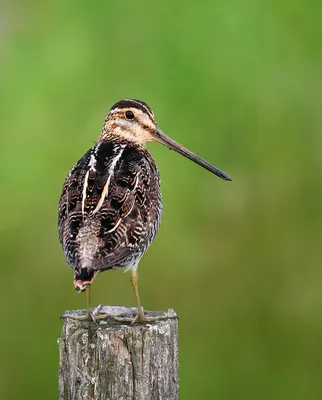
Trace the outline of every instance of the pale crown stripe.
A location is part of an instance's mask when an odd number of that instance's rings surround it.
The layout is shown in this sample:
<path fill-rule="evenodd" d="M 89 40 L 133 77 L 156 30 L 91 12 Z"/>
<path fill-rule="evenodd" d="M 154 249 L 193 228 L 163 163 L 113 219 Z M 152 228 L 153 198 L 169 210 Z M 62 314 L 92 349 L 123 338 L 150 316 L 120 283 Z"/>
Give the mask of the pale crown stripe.
<path fill-rule="evenodd" d="M 138 101 L 131 99 L 125 99 L 123 100 L 138 104 L 139 105 L 144 108 L 144 109 L 146 112 L 150 117 L 150 118 L 154 119 L 154 115 L 152 111 L 147 108 L 146 105 Z M 111 111 L 110 110 L 110 114 L 112 114 L 121 110 L 120 108 L 116 108 Z M 131 106 L 128 107 L 131 108 Z"/>
<path fill-rule="evenodd" d="M 124 99 L 129 101 L 135 103 L 141 106 L 146 110 L 147 114 L 151 116 L 153 119 L 154 117 L 153 112 L 148 109 L 146 105 L 139 101 L 132 99 Z"/>

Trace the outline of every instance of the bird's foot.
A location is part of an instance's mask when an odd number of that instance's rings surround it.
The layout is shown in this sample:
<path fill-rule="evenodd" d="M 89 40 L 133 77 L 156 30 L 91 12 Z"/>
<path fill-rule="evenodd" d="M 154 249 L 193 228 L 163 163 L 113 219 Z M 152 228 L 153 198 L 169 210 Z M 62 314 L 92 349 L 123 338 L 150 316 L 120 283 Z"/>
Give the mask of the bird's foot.
<path fill-rule="evenodd" d="M 60 318 L 68 318 L 79 321 L 87 321 L 97 323 L 100 321 L 110 319 L 118 322 L 125 323 L 129 323 L 132 325 L 139 325 L 146 324 L 169 319 L 176 319 L 178 318 L 175 312 L 171 308 L 165 313 L 147 312 L 155 315 L 149 316 L 145 314 L 142 307 L 141 312 L 136 312 L 136 309 L 134 307 L 130 309 L 123 307 L 116 306 L 114 307 L 100 305 L 96 307 L 96 308 L 89 312 L 84 312 L 84 310 L 70 311 L 65 312 Z"/>
<path fill-rule="evenodd" d="M 108 314 L 104 313 L 101 313 L 102 305 L 98 305 L 94 310 L 88 311 L 84 313 L 83 311 L 78 311 L 66 312 L 60 317 L 63 318 L 68 318 L 79 321 L 86 321 L 95 322 L 106 319 L 108 318 Z"/>
<path fill-rule="evenodd" d="M 106 320 L 109 316 L 109 314 L 105 312 L 102 312 L 103 305 L 101 304 L 99 304 L 92 312 L 93 317 L 96 323 L 96 321 Z"/>
<path fill-rule="evenodd" d="M 119 322 L 127 322 L 132 324 L 133 325 L 137 325 L 151 323 L 163 320 L 172 319 L 176 319 L 178 318 L 175 312 L 171 309 L 167 312 L 161 315 L 153 316 L 149 317 L 144 314 L 143 308 L 142 307 L 142 311 L 137 313 L 137 314 L 134 318 L 128 317 L 123 317 L 113 316 L 113 320 L 114 319 Z"/>
<path fill-rule="evenodd" d="M 90 311 L 90 313 L 86 312 L 86 313 L 81 315 L 77 314 L 65 313 L 60 317 L 64 319 L 67 318 L 79 321 L 93 321 L 93 315 Z"/>

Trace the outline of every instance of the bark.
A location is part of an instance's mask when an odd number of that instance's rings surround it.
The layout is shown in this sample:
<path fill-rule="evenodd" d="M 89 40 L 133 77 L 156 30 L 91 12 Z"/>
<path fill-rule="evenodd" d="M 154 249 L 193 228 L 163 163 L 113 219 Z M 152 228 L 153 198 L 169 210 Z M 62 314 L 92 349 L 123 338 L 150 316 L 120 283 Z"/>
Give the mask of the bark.
<path fill-rule="evenodd" d="M 79 313 L 79 311 L 69 311 L 64 316 L 65 320 L 59 345 L 60 352 L 59 375 L 59 400 L 178 400 L 178 318 L 170 318 L 143 325 L 132 325 L 128 323 L 116 321 L 111 318 L 97 323 L 74 320 L 65 316 Z M 134 315 L 136 309 L 121 307 L 103 307 L 110 314 Z M 163 312 L 144 312 L 148 316 L 167 315 Z M 167 314 L 173 317 L 177 317 L 173 310 L 169 310 Z"/>

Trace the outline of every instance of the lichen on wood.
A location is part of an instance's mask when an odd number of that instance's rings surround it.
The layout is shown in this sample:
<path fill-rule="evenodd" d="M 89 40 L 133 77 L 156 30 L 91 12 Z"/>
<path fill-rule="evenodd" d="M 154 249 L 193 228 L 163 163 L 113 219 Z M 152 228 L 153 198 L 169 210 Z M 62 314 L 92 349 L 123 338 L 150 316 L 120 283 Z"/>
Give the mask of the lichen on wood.
<path fill-rule="evenodd" d="M 62 331 L 62 336 L 59 342 L 60 355 L 59 374 L 59 390 L 60 400 L 165 400 L 178 400 L 178 321 L 173 310 L 169 310 L 168 313 L 145 311 L 146 316 L 169 315 L 170 318 L 142 325 L 132 325 L 109 318 L 98 323 L 74 320 L 66 317 Z M 123 314 L 133 315 L 134 309 L 122 308 Z M 111 315 L 119 312 L 119 308 L 106 307 Z M 69 311 L 65 316 L 80 312 Z"/>

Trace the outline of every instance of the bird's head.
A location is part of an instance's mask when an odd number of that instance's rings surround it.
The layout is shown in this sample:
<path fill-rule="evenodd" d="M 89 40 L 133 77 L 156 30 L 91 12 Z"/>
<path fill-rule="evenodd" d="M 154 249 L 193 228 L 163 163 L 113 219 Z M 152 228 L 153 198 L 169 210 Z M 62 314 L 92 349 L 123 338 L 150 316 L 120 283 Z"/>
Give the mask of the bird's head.
<path fill-rule="evenodd" d="M 148 105 L 142 101 L 131 99 L 123 99 L 113 105 L 106 118 L 102 135 L 104 137 L 104 130 L 109 137 L 113 136 L 116 138 L 131 142 L 137 145 L 142 145 L 150 141 L 154 140 L 153 135 L 157 129 L 157 125 L 152 111 Z"/>
<path fill-rule="evenodd" d="M 153 113 L 150 107 L 142 101 L 133 99 L 123 99 L 113 105 L 106 118 L 105 123 L 99 140 L 104 140 L 119 139 L 138 146 L 141 146 L 150 141 L 155 141 L 160 143 L 198 164 L 216 175 L 222 179 L 229 181 L 232 180 L 228 175 L 181 145 L 176 142 L 165 134 L 158 126 Z"/>

